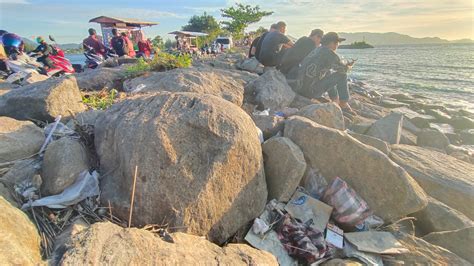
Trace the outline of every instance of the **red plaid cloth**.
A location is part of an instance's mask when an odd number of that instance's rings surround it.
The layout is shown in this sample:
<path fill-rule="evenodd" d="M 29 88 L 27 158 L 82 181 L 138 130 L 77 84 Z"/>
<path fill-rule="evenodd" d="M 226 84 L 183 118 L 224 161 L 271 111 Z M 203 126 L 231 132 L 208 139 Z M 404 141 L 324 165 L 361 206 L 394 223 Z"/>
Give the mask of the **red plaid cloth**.
<path fill-rule="evenodd" d="M 315 262 L 325 256 L 327 251 L 327 246 L 322 232 L 320 232 L 300 222 L 286 214 L 282 219 L 277 229 L 278 237 L 280 241 L 287 251 L 289 255 L 299 260 L 300 262 L 310 264 Z"/>

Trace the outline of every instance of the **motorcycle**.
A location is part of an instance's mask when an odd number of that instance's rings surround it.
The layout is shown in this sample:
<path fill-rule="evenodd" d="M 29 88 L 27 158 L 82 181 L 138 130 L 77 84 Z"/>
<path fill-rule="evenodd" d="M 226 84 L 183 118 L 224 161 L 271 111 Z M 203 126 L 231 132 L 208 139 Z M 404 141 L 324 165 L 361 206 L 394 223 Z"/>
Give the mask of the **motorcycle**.
<path fill-rule="evenodd" d="M 105 57 L 99 54 L 95 53 L 94 49 L 90 46 L 84 45 L 84 49 L 85 49 L 84 55 L 86 58 L 85 63 L 85 67 L 88 68 L 94 69 L 104 63 L 107 59 L 112 58 L 117 58 L 118 56 L 113 50 L 106 48 L 106 53 Z"/>

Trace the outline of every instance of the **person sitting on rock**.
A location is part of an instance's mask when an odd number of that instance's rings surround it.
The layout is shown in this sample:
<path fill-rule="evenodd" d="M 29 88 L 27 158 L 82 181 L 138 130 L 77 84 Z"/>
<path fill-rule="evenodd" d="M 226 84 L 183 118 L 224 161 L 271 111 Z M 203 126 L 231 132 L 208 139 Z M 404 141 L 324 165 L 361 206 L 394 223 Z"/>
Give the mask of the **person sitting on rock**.
<path fill-rule="evenodd" d="M 269 30 L 261 35 L 261 36 L 256 38 L 251 45 L 250 49 L 250 53 L 251 55 L 253 54 L 258 61 L 263 41 L 266 35 L 271 32 L 277 31 L 278 26 L 277 26 L 276 22 L 275 24 L 272 24 Z M 255 45 L 255 49 L 251 48 Z"/>
<path fill-rule="evenodd" d="M 321 98 L 326 91 L 332 101 L 338 103 L 343 111 L 351 115 L 356 115 L 349 105 L 348 102 L 350 98 L 347 80 L 347 72 L 352 66 L 354 62 L 343 64 L 340 57 L 335 53 L 340 43 L 346 39 L 340 38 L 338 34 L 334 32 L 329 32 L 323 36 L 321 42 L 322 46 L 312 51 L 303 61 L 298 71 L 297 77 L 294 82 L 289 81 L 290 86 L 298 93 L 309 98 Z"/>
<path fill-rule="evenodd" d="M 134 44 L 132 42 L 129 37 L 128 37 L 126 32 L 122 32 L 121 34 L 127 44 L 128 50 L 128 56 L 134 58 L 136 57 L 136 53 L 134 48 Z"/>
<path fill-rule="evenodd" d="M 121 57 L 122 56 L 128 55 L 129 51 L 129 49 L 126 40 L 119 34 L 118 30 L 114 28 L 112 31 L 113 36 L 111 40 L 111 46 L 114 50 L 117 55 Z"/>
<path fill-rule="evenodd" d="M 319 29 L 315 29 L 310 33 L 309 37 L 303 36 L 296 42 L 292 48 L 289 48 L 283 57 L 280 64 L 278 68 L 282 73 L 288 76 L 289 72 L 294 73 L 293 76 L 295 76 L 297 72 L 299 65 L 308 54 L 316 48 L 320 47 L 322 36 L 323 38 L 324 32 Z"/>
<path fill-rule="evenodd" d="M 104 45 L 97 35 L 95 29 L 91 28 L 88 31 L 89 35 L 90 36 L 83 40 L 83 45 L 84 49 L 92 49 L 93 53 L 100 55 L 105 58 L 106 53 L 106 49 Z"/>
<path fill-rule="evenodd" d="M 261 49 L 259 53 L 259 60 L 264 66 L 269 67 L 274 67 L 279 65 L 281 59 L 286 51 L 287 48 L 291 48 L 293 46 L 293 42 L 285 35 L 286 31 L 286 22 L 278 22 L 277 25 L 278 30 L 273 32 L 268 33 L 263 39 Z"/>

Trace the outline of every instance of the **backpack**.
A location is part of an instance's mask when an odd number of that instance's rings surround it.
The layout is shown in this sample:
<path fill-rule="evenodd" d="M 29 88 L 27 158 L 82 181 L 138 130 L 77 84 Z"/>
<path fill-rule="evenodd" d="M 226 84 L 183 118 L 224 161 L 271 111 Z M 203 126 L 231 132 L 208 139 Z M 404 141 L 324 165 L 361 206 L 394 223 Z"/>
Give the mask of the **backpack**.
<path fill-rule="evenodd" d="M 113 48 L 118 56 L 121 56 L 126 55 L 128 50 L 126 42 L 123 37 L 113 37 L 111 41 L 112 48 Z"/>

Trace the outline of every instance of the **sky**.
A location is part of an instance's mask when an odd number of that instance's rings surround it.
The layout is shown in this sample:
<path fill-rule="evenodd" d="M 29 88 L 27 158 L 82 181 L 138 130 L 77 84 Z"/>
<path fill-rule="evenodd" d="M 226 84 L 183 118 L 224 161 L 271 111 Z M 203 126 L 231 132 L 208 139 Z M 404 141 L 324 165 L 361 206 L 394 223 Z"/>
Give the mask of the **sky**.
<path fill-rule="evenodd" d="M 348 32 L 396 32 L 416 37 L 438 37 L 451 40 L 467 38 L 474 39 L 474 0 L 312 0 L 242 0 L 238 1 L 228 0 L 134 0 L 83 0 L 79 1 L 69 0 L 0 0 L 0 28 L 30 38 L 52 34 L 59 43 L 80 43 L 87 35 L 87 29 L 91 27 L 96 28 L 100 33 L 98 24 L 87 22 L 92 18 L 104 15 L 145 20 L 159 23 L 160 25 L 145 29 L 149 38 L 160 34 L 165 39 L 173 37 L 166 33 L 182 28 L 192 15 L 199 15 L 205 12 L 214 16 L 221 22 L 220 9 L 231 6 L 237 2 L 259 6 L 265 11 L 275 11 L 272 16 L 266 17 L 259 22 L 250 26 L 249 31 L 262 26 L 267 27 L 273 23 L 282 20 L 288 24 L 288 34 L 294 37 L 306 36 L 313 28 L 320 28 L 325 31 Z"/>

